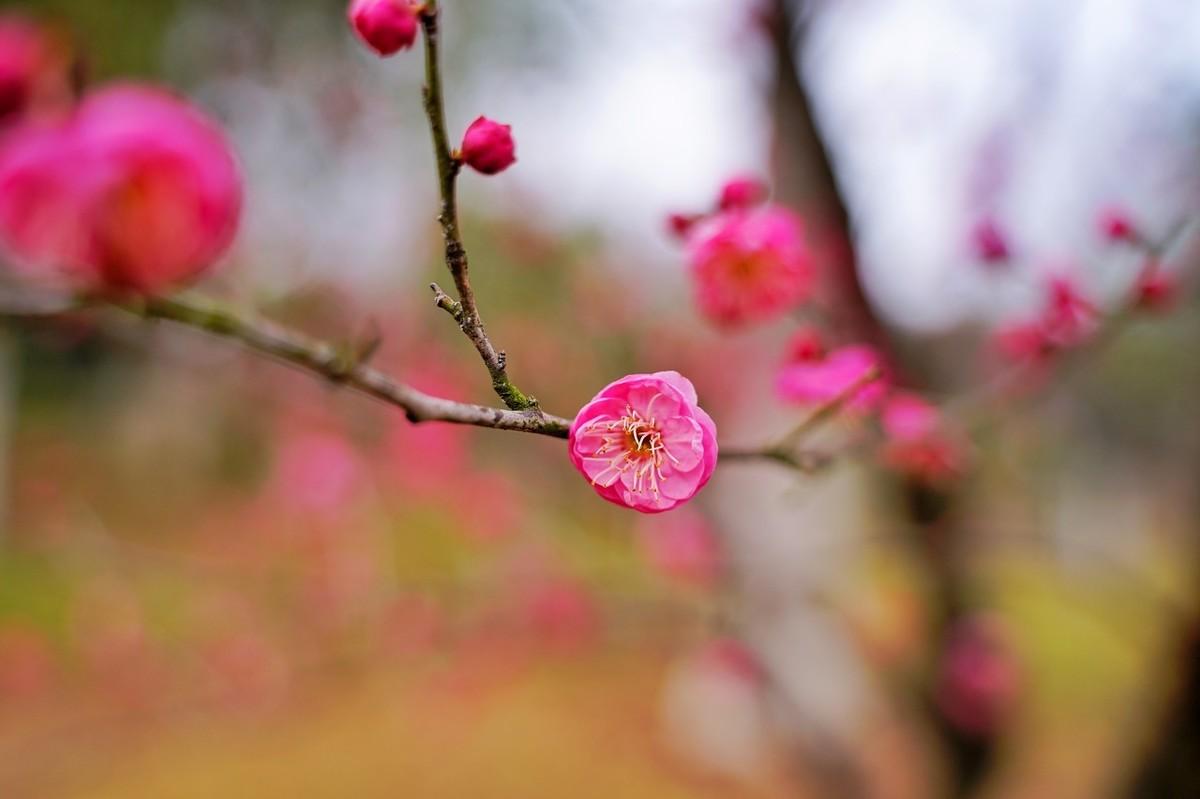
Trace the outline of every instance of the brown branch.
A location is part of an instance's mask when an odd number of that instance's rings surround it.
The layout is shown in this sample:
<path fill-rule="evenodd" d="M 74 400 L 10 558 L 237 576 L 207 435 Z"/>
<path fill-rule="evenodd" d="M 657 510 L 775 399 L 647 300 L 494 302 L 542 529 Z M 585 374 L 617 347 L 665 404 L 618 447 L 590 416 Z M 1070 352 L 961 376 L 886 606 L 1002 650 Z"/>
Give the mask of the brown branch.
<path fill-rule="evenodd" d="M 462 331 L 475 347 L 489 372 L 494 390 L 508 408 L 517 411 L 538 411 L 537 400 L 519 390 L 507 376 L 505 353 L 494 346 L 486 333 L 470 281 L 468 259 L 459 228 L 455 182 L 463 164 L 450 148 L 446 125 L 439 59 L 439 21 L 436 0 L 427 0 L 420 16 L 425 46 L 425 85 L 423 89 L 423 105 L 430 127 L 436 161 L 441 201 L 439 221 L 445 246 L 445 262 L 454 282 L 458 298 L 457 302 L 452 300 L 434 284 L 435 303 L 452 315 Z"/>
<path fill-rule="evenodd" d="M 496 408 L 454 401 L 423 393 L 365 364 L 371 348 L 355 353 L 263 319 L 245 317 L 206 301 L 191 301 L 179 298 L 145 298 L 112 302 L 115 306 L 147 320 L 165 320 L 206 331 L 220 337 L 238 341 L 250 349 L 401 409 L 412 422 L 439 421 L 567 438 L 570 420 L 543 413 L 539 409 L 519 410 Z"/>

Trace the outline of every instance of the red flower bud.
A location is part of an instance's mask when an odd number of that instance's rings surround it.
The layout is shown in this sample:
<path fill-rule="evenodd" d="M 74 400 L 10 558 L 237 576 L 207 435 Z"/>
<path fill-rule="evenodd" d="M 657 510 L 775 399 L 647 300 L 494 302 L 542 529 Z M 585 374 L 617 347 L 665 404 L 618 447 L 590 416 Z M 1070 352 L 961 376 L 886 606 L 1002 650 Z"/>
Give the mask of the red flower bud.
<path fill-rule="evenodd" d="M 696 215 L 680 213 L 670 213 L 666 220 L 666 225 L 667 229 L 675 238 L 682 239 L 686 238 L 689 233 L 702 217 Z"/>
<path fill-rule="evenodd" d="M 820 360 L 825 356 L 825 347 L 821 336 L 818 330 L 812 327 L 805 327 L 794 333 L 787 345 L 787 362 L 791 363 L 798 362 L 808 362 Z"/>
<path fill-rule="evenodd" d="M 1178 292 L 1178 285 L 1173 278 L 1155 269 L 1139 277 L 1135 287 L 1136 296 L 1135 300 L 1137 307 L 1143 310 L 1153 312 L 1163 312 L 1169 310 L 1177 298 Z"/>
<path fill-rule="evenodd" d="M 418 21 L 419 7 L 408 0 L 352 0 L 348 9 L 348 18 L 358 38 L 382 57 L 390 56 L 401 50 L 409 49 L 416 40 L 419 25 Z"/>
<path fill-rule="evenodd" d="M 1010 260 L 1011 252 L 1006 236 L 995 220 L 988 218 L 983 218 L 976 224 L 971 233 L 971 241 L 974 254 L 982 261 L 989 264 L 997 264 Z"/>
<path fill-rule="evenodd" d="M 1101 233 L 1109 242 L 1134 242 L 1140 237 L 1128 213 L 1117 207 L 1112 207 L 1101 212 L 1097 223 Z"/>
<path fill-rule="evenodd" d="M 496 174 L 504 170 L 515 162 L 515 142 L 511 134 L 511 126 L 498 123 L 480 115 L 468 128 L 464 136 L 461 147 L 461 160 L 482 174 L 491 175 Z"/>
<path fill-rule="evenodd" d="M 760 180 L 752 176 L 738 176 L 727 181 L 722 188 L 719 197 L 718 205 L 720 210 L 725 211 L 754 207 L 764 202 L 768 194 L 767 186 Z"/>

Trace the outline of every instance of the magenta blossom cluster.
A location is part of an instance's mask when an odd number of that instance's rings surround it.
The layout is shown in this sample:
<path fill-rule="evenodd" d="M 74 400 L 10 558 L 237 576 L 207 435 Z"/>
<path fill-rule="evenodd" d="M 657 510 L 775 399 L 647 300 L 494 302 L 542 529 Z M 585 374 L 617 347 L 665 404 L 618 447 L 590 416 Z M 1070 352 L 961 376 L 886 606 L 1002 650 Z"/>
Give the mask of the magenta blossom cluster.
<path fill-rule="evenodd" d="M 699 405 L 694 385 L 677 372 L 666 371 L 649 374 L 631 374 L 604 387 L 577 415 L 569 431 L 569 455 L 573 464 L 587 478 L 599 496 L 613 503 L 649 514 L 669 510 L 692 498 L 707 483 L 716 467 L 718 449 L 715 423 Z"/>
<path fill-rule="evenodd" d="M 242 179 L 227 139 L 215 124 L 184 101 L 160 89 L 126 83 L 101 89 L 87 96 L 66 119 L 52 123 L 30 122 L 8 132 L 0 143 L 0 240 L 18 266 L 37 278 L 79 290 L 154 293 L 186 281 L 208 268 L 228 248 L 236 231 L 242 204 Z"/>
<path fill-rule="evenodd" d="M 818 405 L 831 402 L 852 391 L 845 403 L 847 409 L 858 411 L 869 411 L 877 407 L 887 391 L 883 358 L 872 348 L 865 345 L 848 345 L 826 353 L 814 331 L 802 330 L 788 347 L 793 358 L 781 368 L 776 377 L 776 390 L 780 397 L 792 403 L 803 405 Z"/>
<path fill-rule="evenodd" d="M 688 243 L 688 253 L 697 302 L 701 312 L 719 325 L 735 326 L 780 315 L 807 299 L 813 288 L 814 272 L 801 221 L 795 214 L 781 207 L 769 206 L 752 210 L 739 209 L 721 214 L 694 228 Z"/>
<path fill-rule="evenodd" d="M 768 191 L 765 184 L 751 176 L 740 176 L 727 181 L 719 192 L 713 213 L 703 214 L 673 214 L 667 219 L 671 232 L 685 241 L 696 301 L 700 311 L 713 322 L 724 327 L 736 327 L 782 315 L 810 298 L 815 285 L 815 269 L 801 219 L 787 208 L 767 203 Z"/>

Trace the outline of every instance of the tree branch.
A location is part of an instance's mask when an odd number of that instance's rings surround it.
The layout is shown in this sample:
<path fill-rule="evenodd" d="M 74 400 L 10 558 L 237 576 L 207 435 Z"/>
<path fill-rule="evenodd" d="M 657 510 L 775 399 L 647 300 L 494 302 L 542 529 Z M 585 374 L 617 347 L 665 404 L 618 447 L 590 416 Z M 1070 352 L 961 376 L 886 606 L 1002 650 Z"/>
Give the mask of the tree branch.
<path fill-rule="evenodd" d="M 570 420 L 544 413 L 538 409 L 518 410 L 496 408 L 454 401 L 426 394 L 364 363 L 370 352 L 357 354 L 266 320 L 241 316 L 210 301 L 195 301 L 176 298 L 146 298 L 112 301 L 113 305 L 147 320 L 165 320 L 206 331 L 216 336 L 238 341 L 250 349 L 401 409 L 412 422 L 439 421 L 567 438 Z"/>
<path fill-rule="evenodd" d="M 445 262 L 455 284 L 458 300 L 454 302 L 434 284 L 435 304 L 452 315 L 462 331 L 475 347 L 489 372 L 494 390 L 508 408 L 513 410 L 538 412 L 537 399 L 522 393 L 507 376 L 505 353 L 494 346 L 487 334 L 478 310 L 469 277 L 468 257 L 460 233 L 457 213 L 456 180 L 462 165 L 456 154 L 451 151 L 446 127 L 439 58 L 439 21 L 436 0 L 427 0 L 420 17 L 425 45 L 425 84 L 423 88 L 423 105 L 430 127 L 437 167 L 441 205 L 439 217 L 445 248 Z"/>

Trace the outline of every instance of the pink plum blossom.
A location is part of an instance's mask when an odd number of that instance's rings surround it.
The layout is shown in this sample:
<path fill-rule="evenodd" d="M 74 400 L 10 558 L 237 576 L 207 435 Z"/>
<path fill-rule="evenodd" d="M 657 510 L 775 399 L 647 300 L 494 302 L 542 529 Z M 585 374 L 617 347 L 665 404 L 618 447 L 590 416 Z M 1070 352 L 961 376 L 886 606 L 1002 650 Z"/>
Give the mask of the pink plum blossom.
<path fill-rule="evenodd" d="M 1135 296 L 1134 300 L 1138 308 L 1152 312 L 1163 312 L 1169 310 L 1178 299 L 1179 287 L 1177 279 L 1156 269 L 1149 270 L 1138 278 L 1134 288 Z"/>
<path fill-rule="evenodd" d="M 1006 629 L 999 618 L 984 614 L 977 614 L 959 622 L 951 631 L 940 664 L 935 697 L 938 707 L 946 718 L 961 731 L 976 735 L 991 735 L 1006 719 L 1020 689 L 1020 670 L 1013 654 Z"/>
<path fill-rule="evenodd" d="M 569 431 L 569 453 L 572 463 L 588 479 L 598 494 L 613 503 L 649 514 L 669 510 L 690 499 L 708 482 L 716 466 L 718 451 L 715 423 L 700 406 L 693 384 L 677 372 L 666 371 L 649 374 L 633 374 L 609 384 L 578 413 Z"/>
<path fill-rule="evenodd" d="M 1141 237 L 1130 216 L 1122 207 L 1112 206 L 1102 210 L 1097 217 L 1097 226 L 1102 236 L 1110 242 L 1135 242 Z"/>
<path fill-rule="evenodd" d="M 331 514 L 341 512 L 354 497 L 364 479 L 363 470 L 357 454 L 343 436 L 320 432 L 305 432 L 288 438 L 280 447 L 275 466 L 274 489 L 286 504 L 303 512 Z"/>
<path fill-rule="evenodd" d="M 803 327 L 791 336 L 786 347 L 786 355 L 788 363 L 818 361 L 824 358 L 826 348 L 820 332 L 815 327 Z"/>
<path fill-rule="evenodd" d="M 937 408 L 918 395 L 905 392 L 898 392 L 889 397 L 881 412 L 881 423 L 886 440 L 881 453 L 884 464 L 915 479 L 930 483 L 941 483 L 958 476 L 965 468 L 967 455 L 965 446 L 949 432 L 942 415 Z"/>
<path fill-rule="evenodd" d="M 480 116 L 468 128 L 464 135 L 460 150 L 460 156 L 463 162 L 480 173 L 487 175 L 494 175 L 506 169 L 516 162 L 514 138 L 511 133 L 511 127 Z"/>
<path fill-rule="evenodd" d="M 91 94 L 68 121 L 57 125 L 29 125 L 7 136 L 0 151 L 0 239 L 29 273 L 79 289 L 155 293 L 182 282 L 208 268 L 229 247 L 237 226 L 242 202 L 242 182 L 227 139 L 209 119 L 183 101 L 162 90 L 138 85 L 115 85 Z"/>
<path fill-rule="evenodd" d="M 993 336 L 993 347 L 1005 358 L 1011 361 L 1036 365 L 1045 365 L 1057 351 L 1082 344 L 1097 327 L 1098 308 L 1085 297 L 1073 281 L 1063 277 L 1055 277 L 1048 283 L 1041 311 L 1034 318 L 1004 325 Z"/>
<path fill-rule="evenodd" d="M 809 297 L 814 285 L 814 267 L 801 220 L 793 213 L 776 205 L 754 210 L 728 212 L 716 216 L 699 226 L 689 241 L 689 257 L 696 298 L 701 312 L 717 324 L 734 326 L 767 319 L 784 313 Z"/>
<path fill-rule="evenodd" d="M 639 528 L 640 547 L 647 562 L 660 573 L 670 578 L 704 587 L 711 585 L 718 577 L 721 561 L 717 538 L 708 522 L 701 514 L 685 509 L 665 517 L 655 517 Z"/>
<path fill-rule="evenodd" d="M 977 222 L 971 232 L 971 248 L 975 256 L 982 261 L 989 264 L 998 264 L 1007 261 L 1011 256 L 1011 251 L 1006 235 L 995 220 L 989 217 L 985 217 Z"/>
<path fill-rule="evenodd" d="M 34 111 L 37 107 L 63 100 L 68 92 L 68 51 L 48 29 L 20 15 L 8 14 L 0 16 L 0 124 L 8 124 Z"/>
<path fill-rule="evenodd" d="M 675 238 L 680 239 L 685 239 L 697 223 L 703 219 L 703 215 L 689 214 L 678 212 L 672 212 L 667 217 L 665 223 L 667 231 Z"/>
<path fill-rule="evenodd" d="M 855 384 L 865 380 L 872 373 L 880 375 L 857 390 L 846 404 L 848 410 L 869 411 L 878 405 L 886 393 L 886 381 L 881 374 L 884 370 L 883 360 L 877 351 L 867 345 L 850 345 L 831 351 L 826 356 L 790 362 L 779 371 L 776 380 L 776 390 L 780 397 L 787 401 L 803 405 L 819 405 L 831 402 L 852 389 Z"/>
<path fill-rule="evenodd" d="M 417 37 L 419 26 L 418 19 L 419 7 L 408 0 L 352 0 L 346 13 L 352 28 L 359 39 L 380 56 L 386 57 L 411 48 Z"/>

